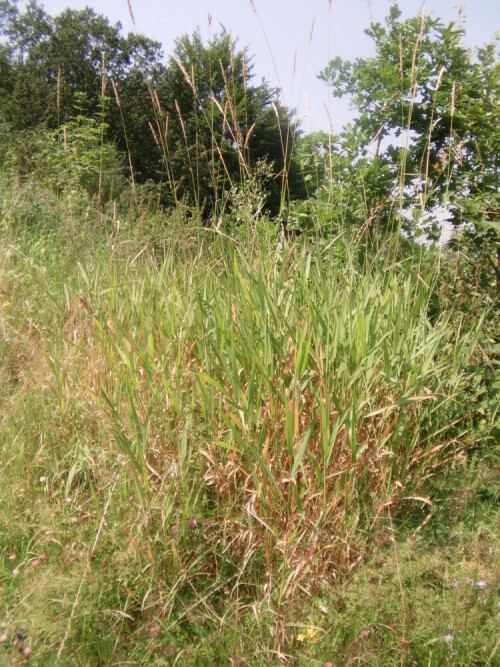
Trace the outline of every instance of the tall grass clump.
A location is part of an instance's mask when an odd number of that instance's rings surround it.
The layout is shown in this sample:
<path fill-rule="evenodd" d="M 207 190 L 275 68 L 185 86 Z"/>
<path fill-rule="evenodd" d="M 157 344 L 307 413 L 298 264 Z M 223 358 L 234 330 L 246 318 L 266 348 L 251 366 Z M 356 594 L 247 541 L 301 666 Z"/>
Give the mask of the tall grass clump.
<path fill-rule="evenodd" d="M 203 533 L 202 567 L 216 573 L 225 561 L 241 581 L 252 581 L 250 596 L 267 594 L 283 602 L 300 588 L 311 591 L 358 562 L 391 509 L 404 502 L 423 502 L 416 495 L 425 480 L 446 462 L 462 456 L 471 444 L 469 409 L 460 399 L 478 333 L 452 328 L 446 316 L 431 322 L 428 314 L 433 274 L 419 275 L 409 261 L 382 271 L 375 263 L 359 268 L 351 244 L 341 237 L 325 248 L 285 243 L 276 250 L 261 252 L 252 262 L 230 242 L 221 242 L 186 263 L 171 252 L 160 267 L 148 261 L 139 272 L 130 264 L 93 298 L 93 327 L 102 367 L 89 389 L 109 436 L 109 452 L 119 456 L 122 483 L 134 489 L 145 517 L 168 532 L 174 525 L 181 544 L 188 549 L 190 522 L 195 521 Z"/>

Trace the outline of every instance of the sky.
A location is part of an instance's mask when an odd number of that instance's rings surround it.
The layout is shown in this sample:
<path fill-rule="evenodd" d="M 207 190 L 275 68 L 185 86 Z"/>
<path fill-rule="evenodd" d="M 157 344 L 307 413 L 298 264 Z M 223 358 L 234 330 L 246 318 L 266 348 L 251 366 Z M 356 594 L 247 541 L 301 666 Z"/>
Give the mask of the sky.
<path fill-rule="evenodd" d="M 263 76 L 271 85 L 282 88 L 282 103 L 297 109 L 304 131 L 328 130 L 329 119 L 335 133 L 352 117 L 347 102 L 333 99 L 326 85 L 316 77 L 334 55 L 349 59 L 373 55 L 373 42 L 363 33 L 372 20 L 382 22 L 394 0 L 287 0 L 160 0 L 130 0 L 137 31 L 161 42 L 166 56 L 173 52 L 175 38 L 199 28 L 204 39 L 222 30 L 222 25 L 237 40 L 239 48 L 248 47 L 248 53 L 253 55 L 255 82 L 259 83 Z M 469 0 L 462 3 L 468 46 L 475 47 L 491 41 L 500 27 L 500 0 Z M 54 16 L 68 6 L 77 9 L 87 6 L 108 17 L 111 23 L 121 22 L 125 33 L 134 30 L 126 0 L 41 0 L 48 13 Z M 426 0 L 425 11 L 441 18 L 446 23 L 459 20 L 459 0 Z M 399 5 L 405 17 L 414 16 L 423 8 L 422 0 L 400 0 Z M 209 26 L 208 14 L 212 17 Z"/>

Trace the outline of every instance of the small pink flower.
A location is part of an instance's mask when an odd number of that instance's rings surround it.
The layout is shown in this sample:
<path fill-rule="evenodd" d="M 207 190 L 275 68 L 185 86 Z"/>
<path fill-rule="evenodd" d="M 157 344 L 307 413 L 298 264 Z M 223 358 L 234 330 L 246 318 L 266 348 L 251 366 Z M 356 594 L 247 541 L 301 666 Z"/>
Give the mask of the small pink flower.
<path fill-rule="evenodd" d="M 171 533 L 174 535 L 176 535 L 178 530 L 176 525 L 172 525 L 171 528 Z"/>
<path fill-rule="evenodd" d="M 152 625 L 149 629 L 149 634 L 154 637 L 158 637 L 160 635 L 161 631 L 161 627 L 158 625 Z"/>

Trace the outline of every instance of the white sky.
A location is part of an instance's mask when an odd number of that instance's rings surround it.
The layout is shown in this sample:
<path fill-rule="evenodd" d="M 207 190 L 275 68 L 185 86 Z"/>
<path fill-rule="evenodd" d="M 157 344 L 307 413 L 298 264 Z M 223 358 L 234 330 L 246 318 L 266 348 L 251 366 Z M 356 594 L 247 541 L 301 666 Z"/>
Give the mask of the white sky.
<path fill-rule="evenodd" d="M 238 47 L 248 46 L 249 53 L 254 55 L 254 72 L 257 82 L 264 76 L 271 84 L 282 87 L 284 103 L 298 109 L 304 131 L 327 129 L 328 119 L 325 107 L 329 107 L 335 133 L 350 119 L 347 104 L 331 98 L 325 85 L 316 77 L 334 55 L 351 59 L 372 54 L 372 41 L 363 33 L 370 23 L 370 15 L 376 21 L 383 22 L 393 0 L 331 0 L 331 11 L 328 0 L 254 0 L 257 16 L 248 0 L 130 0 L 138 31 L 161 42 L 166 56 L 172 51 L 175 38 L 199 27 L 204 38 L 209 36 L 208 13 L 212 16 L 211 34 L 220 30 L 220 23 L 239 40 Z M 467 43 L 471 46 L 479 46 L 494 39 L 495 31 L 500 30 L 500 0 L 470 0 L 462 4 L 466 14 Z M 66 7 L 79 8 L 89 5 L 114 23 L 120 21 L 126 33 L 134 29 L 125 0 L 41 0 L 48 14 L 56 15 Z M 445 23 L 458 19 L 459 0 L 426 0 L 426 11 L 440 17 Z M 400 0 L 399 5 L 405 16 L 416 15 L 422 7 L 422 0 Z M 309 40 L 313 19 L 315 24 L 310 44 Z M 296 50 L 295 77 L 293 73 Z"/>

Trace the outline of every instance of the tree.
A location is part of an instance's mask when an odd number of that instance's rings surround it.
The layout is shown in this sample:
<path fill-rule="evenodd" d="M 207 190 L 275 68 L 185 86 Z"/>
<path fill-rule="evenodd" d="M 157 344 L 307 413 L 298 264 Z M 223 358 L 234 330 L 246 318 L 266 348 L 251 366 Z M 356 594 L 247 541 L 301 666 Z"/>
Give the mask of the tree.
<path fill-rule="evenodd" d="M 10 53 L 7 47 L 1 44 L 0 45 L 0 115 L 2 115 L 2 111 L 12 94 L 15 83 L 15 73 L 11 65 Z"/>
<path fill-rule="evenodd" d="M 244 51 L 238 50 L 229 33 L 218 34 L 205 46 L 200 35 L 196 32 L 190 37 L 186 35 L 177 40 L 173 56 L 169 60 L 164 80 L 157 89 L 160 102 L 156 129 L 157 142 L 161 142 L 162 127 L 167 127 L 164 144 L 166 169 L 177 200 L 184 198 L 204 211 L 221 211 L 226 200 L 224 194 L 246 179 L 254 165 L 265 159 L 272 166 L 273 176 L 266 186 L 266 207 L 274 213 L 279 211 L 285 198 L 304 194 L 303 182 L 294 159 L 294 139 L 296 132 L 292 115 L 279 104 L 277 92 L 263 81 L 258 85 L 253 84 L 252 64 Z"/>
<path fill-rule="evenodd" d="M 265 206 L 274 214 L 283 208 L 285 200 L 306 195 L 303 179 L 294 157 L 295 128 L 293 116 L 278 101 L 278 92 L 264 82 L 256 86 L 252 80 L 252 66 L 244 51 L 237 50 L 229 34 L 216 35 L 206 46 L 198 33 L 177 40 L 174 54 L 165 66 L 160 44 L 140 35 L 122 36 L 120 24 L 110 25 L 107 19 L 88 8 L 80 11 L 68 9 L 52 18 L 33 0 L 21 12 L 13 0 L 0 0 L 0 23 L 8 51 L 9 62 L 15 73 L 5 112 L 6 120 L 18 131 L 42 126 L 49 130 L 57 129 L 72 118 L 75 94 L 83 93 L 88 103 L 88 117 L 109 125 L 108 136 L 129 158 L 135 181 L 167 181 L 165 201 L 175 203 L 183 200 L 209 214 L 213 211 L 221 212 L 230 192 L 250 175 L 253 165 L 259 165 L 260 173 L 267 173 L 262 167 L 264 159 L 272 172 L 265 185 Z M 102 105 L 102 99 L 107 95 L 115 101 L 109 106 Z"/>
<path fill-rule="evenodd" d="M 18 62 L 23 63 L 28 52 L 37 45 L 44 41 L 51 31 L 51 18 L 35 0 L 29 0 L 22 14 L 17 7 L 17 0 L 0 0 L 0 32 L 6 38 L 10 48 L 12 58 Z"/>
<path fill-rule="evenodd" d="M 498 180 L 500 161 L 500 131 L 498 126 L 500 73 L 495 44 L 488 45 L 473 55 L 463 44 L 464 29 L 452 23 L 446 27 L 439 19 L 424 15 L 402 21 L 400 9 L 395 5 L 391 9 L 385 25 L 373 24 L 366 32 L 374 40 L 376 56 L 349 62 L 336 57 L 320 75 L 331 86 L 335 97 L 349 96 L 358 114 L 352 126 L 343 136 L 349 148 L 353 165 L 370 165 L 385 176 L 381 179 L 365 181 L 367 206 L 373 214 L 373 222 L 382 225 L 393 219 L 395 210 L 401 216 L 399 221 L 412 238 L 418 234 L 415 222 L 437 221 L 436 210 L 439 205 L 446 207 L 457 230 L 477 260 L 482 259 L 481 265 L 486 281 L 493 272 L 500 285 L 500 237 Z"/>
<path fill-rule="evenodd" d="M 54 18 L 49 16 L 32 0 L 22 13 L 11 0 L 2 0 L 0 7 L 0 23 L 8 51 L 9 63 L 14 73 L 14 82 L 5 105 L 5 116 L 15 130 L 23 130 L 42 125 L 51 131 L 72 119 L 75 95 L 82 92 L 88 102 L 87 114 L 91 120 L 102 114 L 102 93 L 115 97 L 112 89 L 112 79 L 122 108 L 114 102 L 107 109 L 105 121 L 109 124 L 109 139 L 115 142 L 122 151 L 128 150 L 138 177 L 144 180 L 157 175 L 160 157 L 147 123 L 153 116 L 146 80 L 154 78 L 157 71 L 162 69 L 160 44 L 141 35 L 121 35 L 121 24 L 110 25 L 107 19 L 88 8 L 80 11 L 67 9 Z"/>

